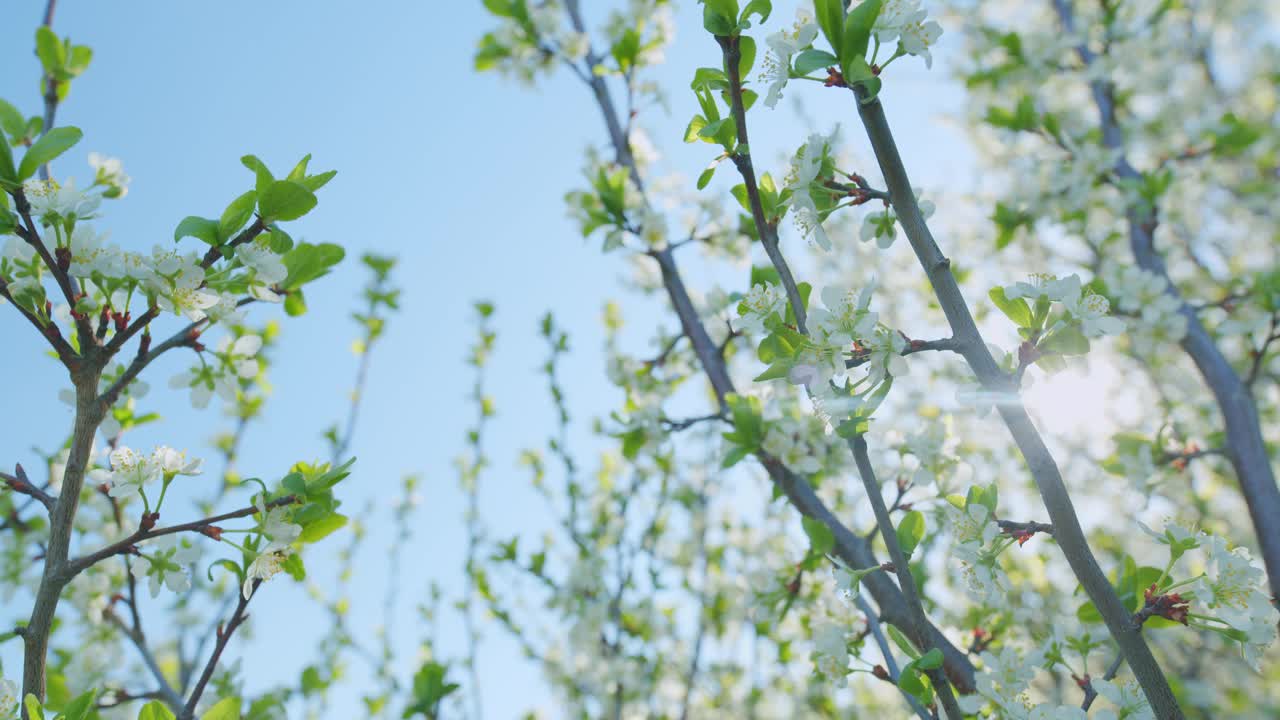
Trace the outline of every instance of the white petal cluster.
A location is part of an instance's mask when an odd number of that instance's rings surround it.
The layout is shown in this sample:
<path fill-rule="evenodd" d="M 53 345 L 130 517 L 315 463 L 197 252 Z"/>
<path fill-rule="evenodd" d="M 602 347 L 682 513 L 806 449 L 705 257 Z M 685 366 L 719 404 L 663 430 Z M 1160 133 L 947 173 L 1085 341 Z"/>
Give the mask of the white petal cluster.
<path fill-rule="evenodd" d="M 204 362 L 198 367 L 179 374 L 170 379 L 169 386 L 175 389 L 189 389 L 190 401 L 195 408 L 206 408 L 214 393 L 227 402 L 235 402 L 240 381 L 254 378 L 260 370 L 260 362 L 256 357 L 263 345 L 262 338 L 256 335 L 244 335 L 232 341 L 230 337 L 224 336 L 213 356 L 216 362 Z"/>
<path fill-rule="evenodd" d="M 877 39 L 883 44 L 898 39 L 901 52 L 910 55 L 924 57 L 927 66 L 931 68 L 932 58 L 930 48 L 942 34 L 942 27 L 935 21 L 927 19 L 927 11 L 922 8 L 920 0 L 887 0 L 883 4 L 880 12 L 873 26 L 873 31 Z"/>
<path fill-rule="evenodd" d="M 787 416 L 769 422 L 763 445 L 764 450 L 778 459 L 789 468 L 801 473 L 838 472 L 846 463 L 847 451 L 841 438 L 828 430 L 827 423 L 816 415 L 805 415 L 798 417 Z"/>
<path fill-rule="evenodd" d="M 808 141 L 794 154 L 787 178 L 787 187 L 791 192 L 790 207 L 793 221 L 804 238 L 811 239 L 821 248 L 828 251 L 833 247 L 822 225 L 821 216 L 811 194 L 812 186 L 819 178 L 823 162 L 830 150 L 830 137 L 816 133 L 809 136 Z"/>
<path fill-rule="evenodd" d="M 141 558 L 130 563 L 130 569 L 135 578 L 147 580 L 150 594 L 153 598 L 158 596 L 163 587 L 175 593 L 185 593 L 191 586 L 190 578 L 188 573 L 190 566 L 200 559 L 200 551 L 188 540 L 180 537 L 176 534 L 162 536 L 154 542 L 148 543 L 141 548 Z"/>
<path fill-rule="evenodd" d="M 1136 315 L 1130 329 L 1135 349 L 1148 352 L 1164 344 L 1178 342 L 1186 335 L 1188 320 L 1180 311 L 1180 302 L 1168 292 L 1169 284 L 1164 278 L 1133 265 L 1120 266 L 1116 264 L 1107 280 L 1108 288 L 1117 305 L 1122 311 Z"/>
<path fill-rule="evenodd" d="M 753 286 L 738 306 L 739 319 L 735 324 L 739 330 L 755 336 L 764 335 L 767 322 L 774 316 L 781 318 L 785 316 L 787 300 L 782 290 L 775 285 L 760 283 Z"/>
<path fill-rule="evenodd" d="M 109 495 L 116 498 L 133 497 L 157 480 L 169 481 L 178 475 L 193 476 L 201 473 L 202 459 L 189 459 L 184 451 L 179 451 L 167 446 L 156 447 L 151 454 L 143 454 L 122 445 L 110 453 L 111 472 L 101 478 L 110 484 Z"/>
<path fill-rule="evenodd" d="M 769 85 L 763 102 L 768 107 L 773 109 L 782 96 L 782 92 L 790 78 L 792 59 L 795 54 L 811 46 L 818 34 L 818 27 L 807 9 L 801 8 L 797 13 L 796 20 L 792 28 L 778 31 L 766 37 L 766 42 L 770 50 L 762 63 L 763 69 L 761 80 Z"/>

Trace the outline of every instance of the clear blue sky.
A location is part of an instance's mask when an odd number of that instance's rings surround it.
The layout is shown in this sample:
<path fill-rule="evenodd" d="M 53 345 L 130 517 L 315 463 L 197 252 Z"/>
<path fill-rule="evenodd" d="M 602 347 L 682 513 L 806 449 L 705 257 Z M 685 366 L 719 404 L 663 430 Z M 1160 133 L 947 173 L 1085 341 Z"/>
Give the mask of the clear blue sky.
<path fill-rule="evenodd" d="M 606 413 L 617 398 L 602 379 L 600 308 L 616 291 L 621 258 L 601 255 L 567 220 L 561 197 L 579 182 L 582 147 L 604 140 L 599 116 L 576 79 L 559 74 L 538 92 L 470 69 L 473 43 L 490 25 L 478 1 L 363 3 L 240 0 L 211 3 L 110 3 L 62 0 L 54 28 L 96 51 L 91 69 L 76 82 L 57 119 L 86 131 L 82 144 L 54 165 L 55 176 L 89 179 L 88 151 L 120 156 L 134 180 L 126 200 L 108 203 L 99 227 L 130 248 L 169 244 L 177 221 L 187 214 L 214 215 L 252 182 L 237 158 L 250 152 L 283 169 L 310 151 L 314 168 L 340 170 L 313 213 L 290 230 L 297 238 L 345 245 L 350 260 L 308 291 L 311 313 L 285 323 L 268 414 L 246 440 L 241 468 L 249 474 L 278 478 L 293 460 L 323 457 L 321 430 L 342 415 L 356 364 L 348 349 L 356 330 L 347 315 L 365 277 L 355 260 L 363 251 L 397 254 L 405 304 L 377 353 L 353 452 L 360 460 L 344 492 L 353 510 L 372 497 L 392 497 L 403 473 L 420 472 L 425 478 L 396 621 L 408 665 L 418 638 L 412 612 L 430 578 L 457 592 L 462 564 L 462 503 L 451 464 L 474 412 L 464 399 L 472 378 L 463 358 L 471 337 L 471 301 L 483 297 L 497 304 L 498 349 L 489 383 L 500 413 L 491 436 L 494 460 L 483 495 L 485 520 L 503 536 L 540 527 L 514 455 L 522 447 L 541 446 L 552 422 L 537 369 L 543 357 L 536 321 L 549 308 L 572 334 L 575 351 L 565 367 L 573 413 L 580 420 Z M 16 313 L 0 307 L 6 411 L 0 418 L 0 463 L 36 465 L 30 446 L 55 447 L 69 430 L 70 410 L 56 400 L 66 380 Z M 939 183 L 968 164 L 954 132 L 938 127 L 936 113 L 957 108 L 957 92 L 945 84 L 946 42 L 930 75 L 918 61 L 901 61 L 885 99 L 901 137 L 932 137 L 933 143 L 903 148 L 921 183 Z M 281 578 L 269 585 L 256 605 L 257 630 L 245 666 L 255 689 L 294 678 L 306 661 L 324 618 L 309 610 L 302 589 Z M 672 110 L 642 119 L 674 168 L 694 178 L 709 159 L 705 147 L 681 149 L 678 137 L 695 106 L 686 81 L 695 66 L 716 63 L 716 46 L 701 32 L 696 4 L 686 0 L 679 9 L 681 34 L 658 78 L 669 91 Z M 164 382 L 191 358 L 172 356 L 147 372 L 154 390 L 144 403 L 167 419 L 130 439 L 141 448 L 160 442 L 205 453 L 207 439 L 226 422 L 215 408 L 196 412 Z M 0 96 L 33 115 L 38 109 L 38 66 L 29 49 L 44 2 L 11 2 L 0 29 Z M 493 626 L 481 656 L 489 718 L 508 718 L 533 705 L 551 706 L 537 675 Z M 375 528 L 358 572 L 352 625 L 367 632 L 381 620 L 387 534 Z M 782 107 L 752 115 L 756 156 L 772 158 L 784 149 L 766 138 L 802 142 L 795 113 Z M 631 328 L 640 339 L 658 322 L 673 326 L 661 307 L 629 304 Z M 806 108 L 825 123 L 850 111 L 809 91 Z M 447 612 L 442 621 L 445 654 L 459 650 L 455 618 Z M 320 545 L 307 558 L 314 574 L 324 577 L 329 546 Z M 355 694 L 346 689 L 330 716 L 348 717 Z M 790 23 L 791 3 L 779 2 L 778 20 Z M 275 308 L 256 308 L 253 317 L 282 316 Z M 18 667 L 11 646 L 3 655 L 9 668 Z"/>

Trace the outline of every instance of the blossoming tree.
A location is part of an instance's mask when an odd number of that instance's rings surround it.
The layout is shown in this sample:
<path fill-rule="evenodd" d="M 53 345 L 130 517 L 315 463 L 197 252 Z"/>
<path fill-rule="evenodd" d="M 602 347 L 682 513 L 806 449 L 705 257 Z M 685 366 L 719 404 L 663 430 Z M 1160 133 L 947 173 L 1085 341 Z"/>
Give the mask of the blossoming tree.
<path fill-rule="evenodd" d="M 767 0 L 701 0 L 704 63 L 684 70 L 697 105 L 682 139 L 706 150 L 707 167 L 695 181 L 663 172 L 656 146 L 640 126 L 648 109 L 687 89 L 657 86 L 650 77 L 675 33 L 667 1 L 635 0 L 604 12 L 577 1 L 484 0 L 497 25 L 481 38 L 475 64 L 535 85 L 552 72 L 573 75 L 604 122 L 604 143 L 585 152 L 585 185 L 565 197 L 584 234 L 631 261 L 638 292 L 662 299 L 675 328 L 658 330 L 650 353 L 627 352 L 620 305 L 607 309 L 609 378 L 626 400 L 599 430 L 619 442 L 589 477 L 567 447 L 569 418 L 556 365 L 569 340 L 549 316 L 547 376 L 560 431 L 525 459 L 561 526 L 534 547 L 494 537 L 488 562 L 467 562 L 476 596 L 534 659 L 576 715 L 595 717 L 787 717 L 839 715 L 1022 718 L 1268 716 L 1277 710 L 1275 589 L 1280 581 L 1280 499 L 1265 438 L 1274 438 L 1277 313 L 1274 235 L 1276 144 L 1275 40 L 1263 32 L 1223 48 L 1222 33 L 1269 14 L 1257 3 L 922 3 L 918 0 L 802 1 L 792 24 Z M 895 136 L 885 108 L 903 62 L 932 64 L 944 26 L 964 30 L 968 125 L 988 167 L 982 184 L 943 191 L 915 186 L 898 147 L 930 139 Z M 1046 431 L 1045 418 L 1072 408 L 1053 404 L 1027 409 L 1033 386 L 1072 376 L 1102 384 L 1106 370 L 1122 379 L 1107 391 L 1132 412 L 1079 439 Z M 760 113 L 780 112 L 785 99 L 813 94 L 844 98 L 838 118 L 805 118 L 817 130 L 771 141 L 796 147 L 778 171 L 748 138 Z M 724 265 L 750 266 L 723 287 Z M 860 126 L 861 143 L 835 129 L 839 123 Z"/>
<path fill-rule="evenodd" d="M 89 153 L 90 180 L 79 184 L 64 172 L 82 137 L 81 129 L 56 125 L 58 106 L 91 62 L 92 51 L 54 33 L 52 1 L 34 41 L 40 63 L 42 111 L 28 117 L 20 103 L 0 103 L 0 299 L 31 326 L 30 336 L 6 338 L 7 353 L 47 351 L 65 369 L 70 386 L 61 396 L 74 410 L 73 426 L 45 469 L 29 472 L 20 464 L 0 473 L 5 619 L 13 623 L 0 639 L 21 642 L 21 672 L 0 680 L 0 718 L 81 720 L 101 717 L 222 718 L 279 716 L 280 697 L 243 698 L 237 678 L 218 665 L 264 583 L 281 573 L 304 578 L 303 549 L 347 524 L 333 490 L 351 472 L 345 444 L 335 432 L 334 463 L 286 465 L 268 480 L 245 476 L 233 468 L 242 430 L 260 412 L 267 352 L 278 330 L 275 322 L 253 326 L 247 316 L 260 304 L 281 304 L 290 317 L 307 311 L 302 288 L 325 275 L 345 254 L 339 245 L 294 242 L 284 225 L 309 213 L 334 172 L 311 172 L 308 157 L 280 176 L 251 154 L 241 159 L 249 174 L 248 188 L 213 218 L 191 215 L 177 223 L 172 239 L 147 252 L 115 245 L 94 227 L 111 202 L 126 198 L 130 181 L 119 160 Z M 192 352 L 193 366 L 167 383 L 201 409 L 218 397 L 239 425 L 220 445 L 225 463 L 220 482 L 170 491 L 209 471 L 203 461 L 166 445 L 143 451 L 128 445 L 131 431 L 158 418 L 141 408 L 151 367 L 162 355 Z M 395 303 L 384 282 L 392 261 L 366 257 L 377 278 L 368 294 L 366 345 L 377 338 L 382 316 Z M 169 624 L 178 628 L 176 666 L 158 660 L 155 608 L 143 596 L 166 597 Z"/>

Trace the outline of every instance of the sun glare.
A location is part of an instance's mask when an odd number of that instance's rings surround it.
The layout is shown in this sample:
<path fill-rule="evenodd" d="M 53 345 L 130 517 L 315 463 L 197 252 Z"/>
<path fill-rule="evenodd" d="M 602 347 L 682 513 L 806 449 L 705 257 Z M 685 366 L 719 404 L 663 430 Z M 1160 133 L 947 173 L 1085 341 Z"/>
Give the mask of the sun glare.
<path fill-rule="evenodd" d="M 1123 389 L 1120 374 L 1114 366 L 1098 358 L 1091 358 L 1087 368 L 1071 368 L 1053 375 L 1038 375 L 1031 386 L 1023 391 L 1025 403 L 1041 428 L 1051 435 L 1067 441 L 1082 442 L 1093 448 L 1104 449 L 1117 429 L 1135 413 L 1135 395 Z"/>

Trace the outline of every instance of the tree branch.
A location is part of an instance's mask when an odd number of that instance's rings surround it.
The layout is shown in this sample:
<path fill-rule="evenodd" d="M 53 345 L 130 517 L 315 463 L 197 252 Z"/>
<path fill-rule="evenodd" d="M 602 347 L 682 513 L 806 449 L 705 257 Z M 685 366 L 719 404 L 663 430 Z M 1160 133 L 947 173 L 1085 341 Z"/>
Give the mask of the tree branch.
<path fill-rule="evenodd" d="M 898 578 L 898 583 L 907 606 L 908 618 L 918 637 L 927 637 L 930 625 L 917 592 L 916 583 L 909 566 L 909 559 L 902 549 L 869 458 L 865 437 L 860 434 L 848 441 L 867 495 L 875 515 L 881 536 L 887 548 Z M 939 669 L 926 670 L 947 717 L 951 720 L 962 720 L 963 715 L 958 706 L 950 685 Z M 917 645 L 921 653 L 928 652 L 931 646 Z"/>
<path fill-rule="evenodd" d="M 1098 564 L 1085 537 L 1058 466 L 1006 376 L 992 358 L 950 268 L 950 261 L 943 255 L 922 217 L 880 100 L 867 97 L 864 87 L 854 88 L 857 108 L 893 200 L 892 204 L 912 248 L 927 275 L 961 352 L 983 386 L 991 391 L 1006 393 L 1013 399 L 1000 405 L 999 411 L 1032 474 L 1055 529 L 1055 537 L 1073 571 L 1102 616 L 1142 686 L 1157 716 L 1174 720 L 1184 717 L 1163 673 L 1128 612 Z"/>
<path fill-rule="evenodd" d="M 665 291 L 675 312 L 722 410 L 726 410 L 725 396 L 735 392 L 722 351 L 711 339 L 700 319 L 685 286 L 670 247 L 648 252 L 659 264 Z M 868 543 L 842 523 L 821 500 L 809 483 L 767 452 L 759 451 L 755 455 L 774 483 L 802 515 L 819 521 L 832 530 L 835 540 L 835 554 L 851 567 L 868 567 L 881 564 L 875 558 Z M 930 625 L 924 637 L 919 636 L 915 626 L 904 617 L 902 595 L 892 580 L 878 572 L 865 577 L 863 582 L 880 608 L 882 620 L 899 628 L 914 642 L 923 647 L 940 647 L 944 654 L 944 665 L 949 681 L 961 692 L 970 693 L 975 690 L 973 665 L 964 652 L 957 648 L 936 628 Z M 601 111 L 619 163 L 628 168 L 641 191 L 643 187 L 607 87 L 599 76 L 592 75 L 589 83 Z M 566 6 L 581 33 L 582 26 L 577 0 L 566 0 Z M 589 51 L 588 58 L 596 57 Z"/>
<path fill-rule="evenodd" d="M 1273 595 L 1280 594 L 1280 524 L 1274 521 L 1280 514 L 1280 493 L 1262 433 L 1252 394 L 1201 323 L 1195 307 L 1185 302 L 1169 275 L 1163 258 L 1155 248 L 1154 234 L 1158 221 L 1154 207 L 1144 208 L 1131 203 L 1126 211 L 1131 249 L 1138 266 L 1166 280 L 1167 294 L 1179 302 L 1180 312 L 1187 320 L 1187 332 L 1180 344 L 1193 361 L 1214 396 L 1224 419 L 1229 457 L 1248 508 L 1267 571 Z M 1113 86 L 1108 79 L 1096 78 L 1088 84 L 1097 110 L 1104 147 L 1119 153 L 1113 172 L 1120 180 L 1141 180 L 1142 176 L 1127 160 L 1124 138 L 1117 117 Z M 1067 35 L 1076 33 L 1071 0 L 1053 0 L 1053 6 Z M 1075 49 L 1085 67 L 1093 65 L 1097 58 L 1085 44 Z M 1128 659 L 1136 674 L 1139 669 Z"/>
<path fill-rule="evenodd" d="M 57 499 L 30 482 L 21 464 L 16 464 L 14 476 L 0 471 L 0 478 L 12 491 L 29 496 L 43 505 L 48 513 L 52 511 Z"/>
<path fill-rule="evenodd" d="M 247 606 L 262 581 L 254 579 L 251 591 L 248 596 L 240 592 L 235 610 L 225 626 L 220 624 L 216 630 L 216 640 L 214 648 L 191 694 L 177 720 L 194 720 L 194 714 L 202 695 L 214 672 L 222 654 L 234 633 L 247 618 L 246 611 Z"/>
<path fill-rule="evenodd" d="M 223 521 L 251 516 L 259 511 L 256 505 L 226 513 L 164 528 L 140 529 L 123 539 L 90 554 L 73 559 L 68 563 L 67 571 L 70 575 L 68 581 L 80 572 L 105 559 L 119 554 L 131 552 L 138 543 L 154 538 L 183 532 L 194 531 L 201 532 L 212 531 L 212 526 Z M 298 498 L 292 494 L 265 503 L 265 508 L 270 509 L 298 502 Z"/>
<path fill-rule="evenodd" d="M 716 41 L 721 46 L 725 70 L 728 76 L 731 110 L 737 133 L 737 150 L 730 157 L 743 179 L 755 227 L 767 255 L 777 271 L 795 318 L 798 331 L 807 335 L 807 310 L 791 271 L 782 254 L 776 228 L 765 215 L 749 149 L 748 130 L 746 121 L 740 73 L 741 52 L 738 37 L 728 37 L 716 36 Z"/>

